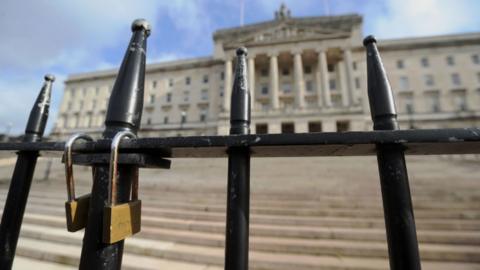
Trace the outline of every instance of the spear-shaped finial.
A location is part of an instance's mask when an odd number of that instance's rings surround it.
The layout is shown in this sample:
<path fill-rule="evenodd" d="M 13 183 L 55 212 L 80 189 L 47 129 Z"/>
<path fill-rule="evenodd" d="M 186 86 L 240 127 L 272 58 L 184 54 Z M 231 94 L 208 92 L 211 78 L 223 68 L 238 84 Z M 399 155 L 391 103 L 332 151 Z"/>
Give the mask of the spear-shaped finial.
<path fill-rule="evenodd" d="M 137 19 L 132 24 L 132 30 L 133 34 L 124 57 L 114 85 L 110 99 L 105 122 L 106 128 L 104 135 L 107 137 L 111 137 L 120 130 L 129 130 L 136 133 L 140 126 L 143 104 L 146 54 L 146 42 L 147 38 L 150 34 L 151 30 L 150 24 L 144 19 Z"/>
<path fill-rule="evenodd" d="M 48 117 L 51 97 L 52 84 L 55 80 L 55 76 L 48 74 L 44 76 L 45 81 L 31 110 L 27 125 L 25 131 L 25 136 L 24 140 L 33 142 L 40 139 L 43 135 L 46 125 Z"/>
<path fill-rule="evenodd" d="M 235 69 L 235 77 L 232 91 L 231 102 L 231 107 L 230 122 L 231 126 L 230 130 L 230 134 L 250 134 L 250 110 L 251 106 L 250 101 L 250 94 L 247 88 L 247 81 L 246 60 L 247 50 L 245 47 L 241 47 L 236 50 L 237 58 Z"/>
<path fill-rule="evenodd" d="M 363 43 L 366 48 L 367 60 L 368 94 L 372 119 L 374 123 L 374 130 L 389 130 L 398 129 L 397 115 L 392 91 L 380 56 L 376 45 L 376 41 L 375 37 L 370 35 L 364 39 Z"/>

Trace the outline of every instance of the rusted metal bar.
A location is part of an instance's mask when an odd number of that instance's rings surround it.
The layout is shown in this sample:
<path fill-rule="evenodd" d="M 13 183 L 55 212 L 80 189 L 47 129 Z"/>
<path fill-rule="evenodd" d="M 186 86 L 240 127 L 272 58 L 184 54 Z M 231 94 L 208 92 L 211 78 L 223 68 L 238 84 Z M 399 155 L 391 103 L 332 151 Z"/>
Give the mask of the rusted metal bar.
<path fill-rule="evenodd" d="M 250 185 L 250 148 L 241 146 L 239 147 L 230 147 L 228 150 L 228 177 L 227 200 L 226 227 L 225 264 L 225 270 L 248 270 L 249 230 Z M 247 88 L 246 59 L 247 50 L 244 48 L 238 48 L 237 53 L 235 76 L 231 97 L 230 132 L 231 135 L 244 134 L 250 134 L 250 94 Z"/>
<path fill-rule="evenodd" d="M 143 104 L 146 52 L 146 42 L 150 32 L 150 26 L 147 21 L 140 19 L 134 21 L 132 25 L 132 36 L 114 85 L 110 99 L 105 122 L 106 128 L 103 134 L 103 138 L 112 139 L 119 131 L 129 131 L 136 134 L 140 126 Z M 102 241 L 104 206 L 108 204 L 109 170 L 108 164 L 102 165 L 94 165 L 95 171 L 87 224 L 84 237 L 79 269 L 121 269 L 124 241 L 120 241 L 112 244 L 107 244 Z M 138 165 L 120 165 L 118 169 L 117 179 L 118 183 L 117 196 L 118 202 L 125 202 L 129 200 L 131 181 L 138 176 Z"/>
<path fill-rule="evenodd" d="M 418 270 L 421 268 L 417 237 L 411 196 L 410 191 L 407 171 L 404 154 L 404 146 L 401 144 L 385 144 L 377 143 L 377 158 L 379 170 L 382 194 L 385 221 L 388 245 L 390 264 L 391 270 Z M 368 92 L 371 114 L 375 130 L 394 130 L 399 129 L 393 94 L 391 89 L 376 45 L 376 41 L 373 36 L 369 36 L 364 39 L 364 46 L 366 47 L 367 59 Z"/>
<path fill-rule="evenodd" d="M 34 172 L 39 152 L 37 151 L 19 151 L 4 209 L 0 229 L 0 269 L 11 269 L 13 262 L 20 230 Z M 38 96 L 30 113 L 23 140 L 30 143 L 37 142 L 42 138 L 48 118 L 51 95 L 52 84 L 55 79 L 53 75 L 46 75 L 44 84 Z"/>

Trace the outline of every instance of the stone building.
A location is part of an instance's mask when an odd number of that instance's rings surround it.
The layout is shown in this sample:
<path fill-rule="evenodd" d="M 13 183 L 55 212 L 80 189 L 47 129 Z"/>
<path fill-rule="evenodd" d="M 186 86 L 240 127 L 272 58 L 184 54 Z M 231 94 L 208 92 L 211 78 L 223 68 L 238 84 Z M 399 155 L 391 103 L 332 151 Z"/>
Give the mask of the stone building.
<path fill-rule="evenodd" d="M 365 51 L 362 46 L 362 17 L 358 15 L 307 17 L 292 17 L 289 10 L 282 5 L 273 20 L 234 28 L 217 30 L 213 35 L 214 49 L 213 56 L 152 64 L 148 64 L 145 85 L 145 98 L 141 132 L 143 136 L 210 135 L 228 134 L 230 101 L 233 74 L 235 49 L 240 46 L 248 47 L 248 85 L 252 95 L 252 133 L 307 132 L 361 130 L 368 130 L 372 128 L 367 100 Z M 379 40 L 378 45 L 395 95 L 401 128 L 433 128 L 478 126 L 480 111 L 480 33 L 387 40 Z M 65 92 L 57 120 L 52 135 L 63 136 L 78 132 L 100 133 L 103 128 L 108 99 L 117 71 L 117 69 L 70 75 L 65 83 Z"/>

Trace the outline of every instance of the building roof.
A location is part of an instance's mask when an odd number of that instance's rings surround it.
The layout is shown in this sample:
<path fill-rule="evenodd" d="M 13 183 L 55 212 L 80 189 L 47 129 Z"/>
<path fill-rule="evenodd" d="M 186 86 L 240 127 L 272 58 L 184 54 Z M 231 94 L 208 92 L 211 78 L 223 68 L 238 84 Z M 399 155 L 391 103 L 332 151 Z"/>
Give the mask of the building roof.
<path fill-rule="evenodd" d="M 202 67 L 206 67 L 217 64 L 221 64 L 221 61 L 213 59 L 213 57 L 209 56 L 208 57 L 204 57 L 185 59 L 170 61 L 148 64 L 146 66 L 146 72 L 161 71 L 167 71 L 183 69 L 190 68 Z M 86 80 L 102 79 L 116 76 L 118 72 L 118 68 L 113 69 L 103 70 L 97 71 L 74 74 L 69 75 L 65 82 L 68 83 Z"/>
<path fill-rule="evenodd" d="M 288 17 L 278 18 L 265 22 L 251 24 L 243 26 L 224 29 L 220 29 L 213 34 L 213 39 L 216 40 L 234 39 L 240 36 L 248 35 L 267 28 L 271 28 L 285 23 L 286 22 L 293 24 L 304 26 L 313 26 L 321 28 L 345 30 L 350 31 L 354 25 L 361 24 L 362 20 L 361 16 L 357 14 L 345 14 L 347 15 L 333 16 L 300 17 Z"/>

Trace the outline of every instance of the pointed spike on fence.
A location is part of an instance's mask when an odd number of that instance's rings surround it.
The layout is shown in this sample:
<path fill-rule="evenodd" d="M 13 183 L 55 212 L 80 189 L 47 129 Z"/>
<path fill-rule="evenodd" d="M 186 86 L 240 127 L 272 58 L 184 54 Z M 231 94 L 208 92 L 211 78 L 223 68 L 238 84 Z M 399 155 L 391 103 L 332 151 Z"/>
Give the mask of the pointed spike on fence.
<path fill-rule="evenodd" d="M 368 93 L 371 115 L 374 125 L 374 130 L 391 130 L 398 129 L 397 115 L 392 91 L 379 53 L 376 44 L 376 37 L 369 35 L 364 39 L 363 43 L 366 48 L 368 88 Z"/>
<path fill-rule="evenodd" d="M 247 79 L 246 62 L 247 50 L 244 46 L 237 49 L 236 54 L 237 56 L 235 68 L 235 75 L 231 99 L 231 107 L 230 122 L 231 126 L 230 130 L 230 134 L 250 134 L 250 109 L 251 109 L 249 88 L 248 90 L 247 85 Z"/>
<path fill-rule="evenodd" d="M 137 19 L 132 24 L 131 28 L 133 33 L 117 76 L 110 98 L 105 122 L 106 128 L 104 135 L 107 137 L 111 137 L 120 130 L 129 130 L 135 133 L 139 130 L 143 108 L 144 88 L 147 38 L 150 34 L 151 30 L 150 24 L 144 19 Z"/>
<path fill-rule="evenodd" d="M 52 85 L 55 80 L 55 76 L 47 73 L 44 77 L 44 83 L 31 110 L 27 125 L 25 131 L 25 140 L 30 141 L 34 141 L 40 139 L 43 135 L 46 125 L 48 117 L 51 98 Z"/>

